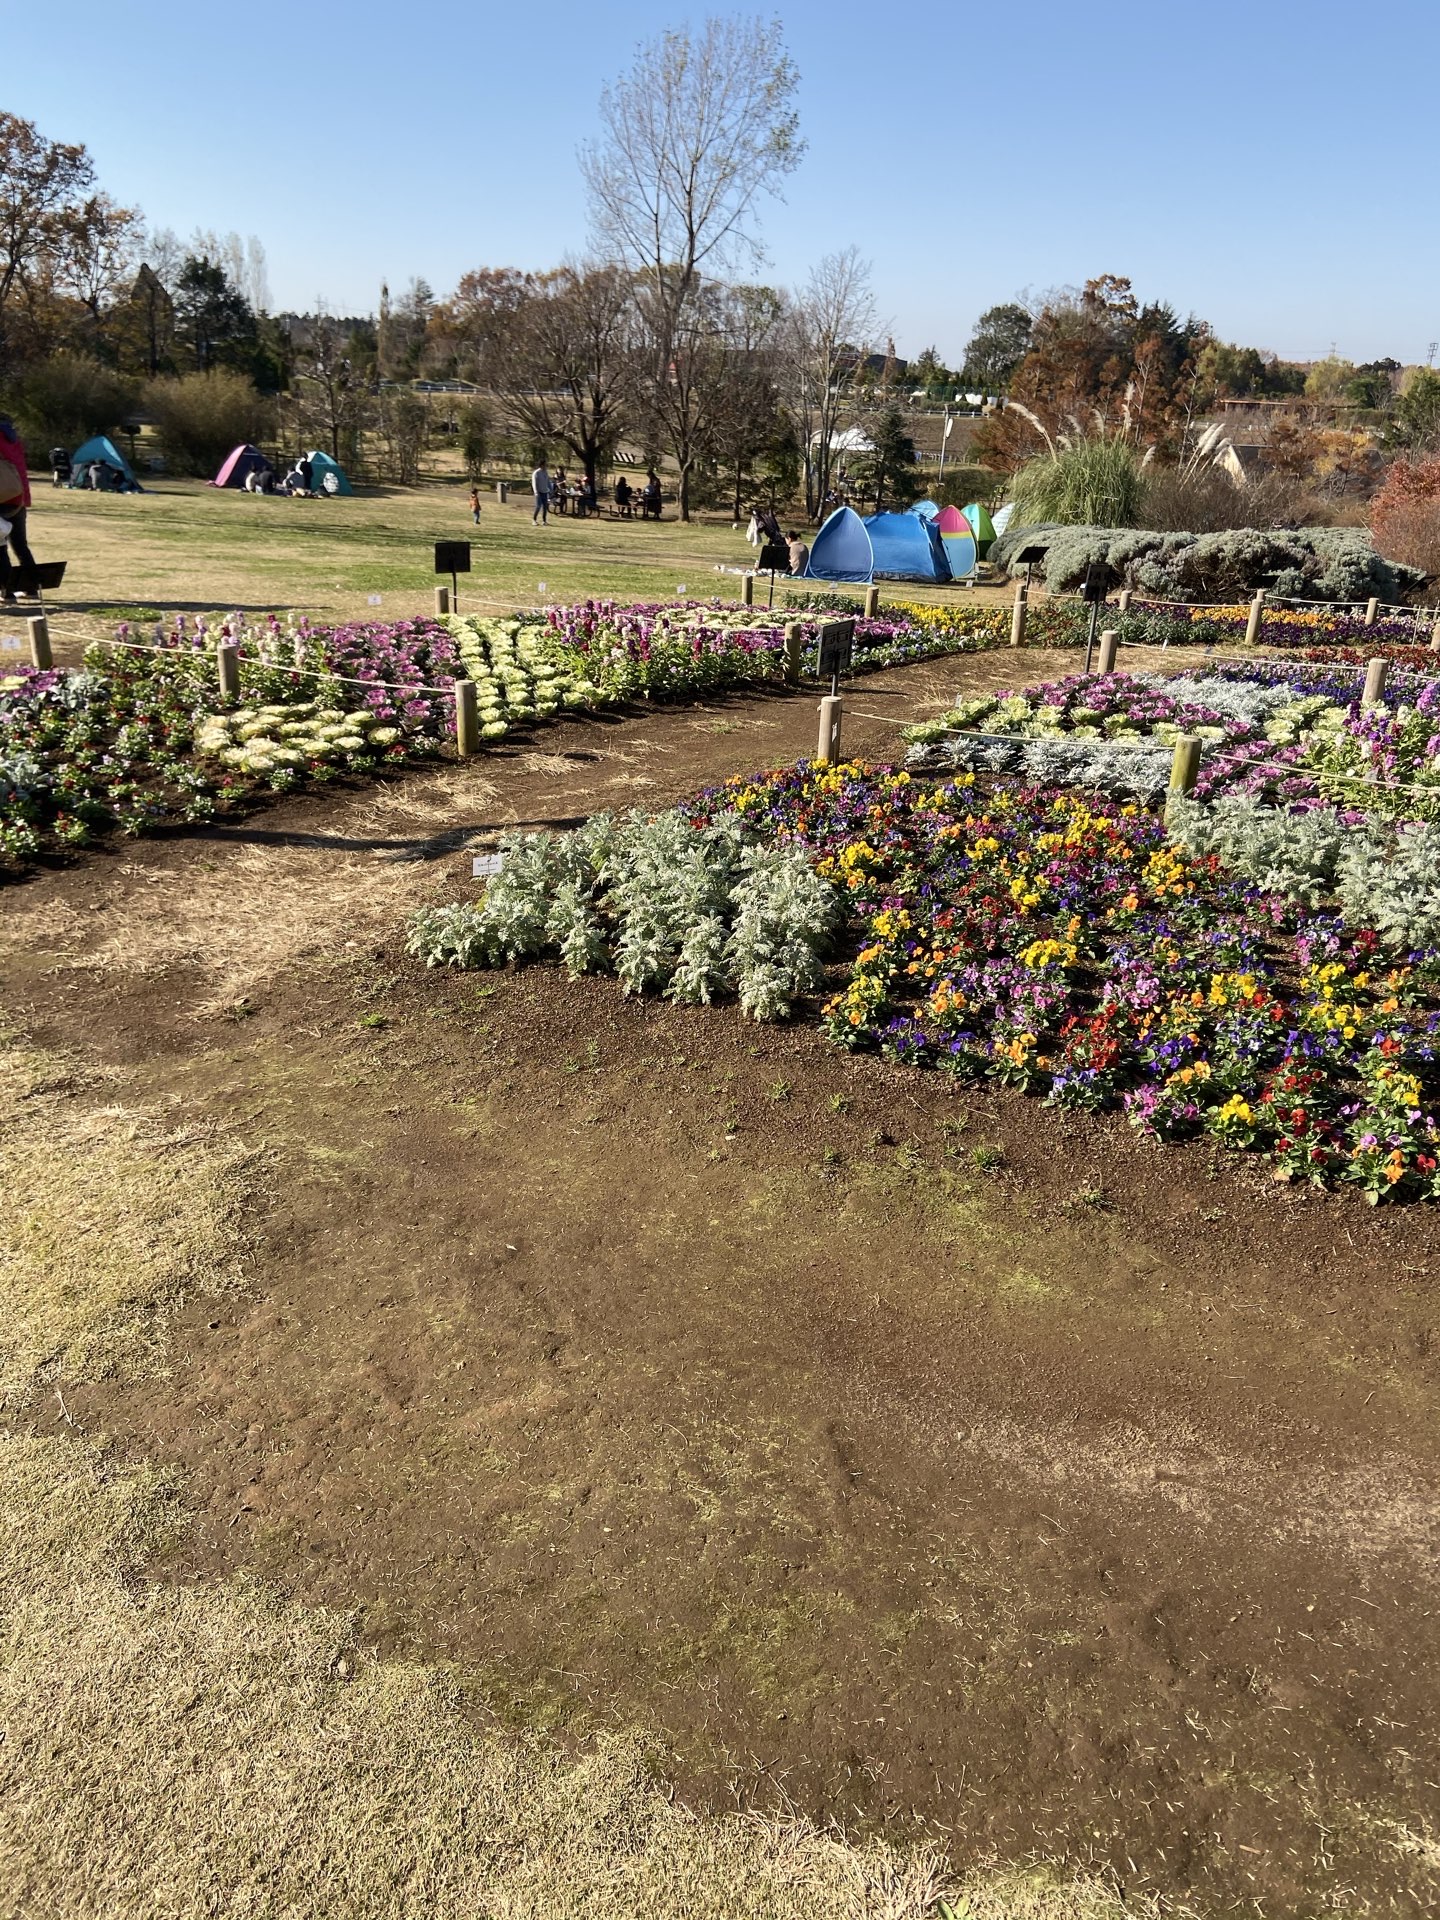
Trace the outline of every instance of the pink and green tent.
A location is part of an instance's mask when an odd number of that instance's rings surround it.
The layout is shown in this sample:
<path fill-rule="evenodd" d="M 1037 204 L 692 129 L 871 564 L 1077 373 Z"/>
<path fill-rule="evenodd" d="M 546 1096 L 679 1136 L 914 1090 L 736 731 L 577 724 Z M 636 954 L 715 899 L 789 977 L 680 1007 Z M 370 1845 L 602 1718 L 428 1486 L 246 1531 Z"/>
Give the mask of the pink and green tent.
<path fill-rule="evenodd" d="M 934 523 L 943 543 L 952 578 L 958 580 L 967 578 L 974 570 L 978 548 L 975 532 L 965 512 L 951 504 L 941 509 Z"/>

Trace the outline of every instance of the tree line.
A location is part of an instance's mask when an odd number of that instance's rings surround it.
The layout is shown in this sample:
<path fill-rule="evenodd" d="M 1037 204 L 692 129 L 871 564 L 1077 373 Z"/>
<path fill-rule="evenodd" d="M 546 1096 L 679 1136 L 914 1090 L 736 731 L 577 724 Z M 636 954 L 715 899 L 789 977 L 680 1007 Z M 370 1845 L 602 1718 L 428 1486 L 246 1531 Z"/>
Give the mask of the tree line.
<path fill-rule="evenodd" d="M 1120 275 L 991 307 L 978 320 L 960 368 L 945 367 L 932 347 L 908 363 L 875 347 L 884 333 L 867 264 L 854 247 L 825 257 L 797 288 L 763 276 L 759 215 L 803 157 L 794 68 L 777 22 L 729 17 L 662 34 L 600 98 L 597 136 L 579 155 L 592 226 L 587 255 L 544 272 L 477 266 L 444 298 L 418 279 L 369 315 L 271 314 L 260 243 L 201 232 L 182 242 L 99 190 L 87 150 L 48 139 L 29 121 L 0 112 L 0 354 L 8 403 L 36 437 L 70 441 L 145 413 L 178 465 L 200 471 L 237 439 L 279 431 L 402 481 L 414 480 L 435 420 L 413 381 L 462 381 L 477 391 L 443 407 L 472 472 L 493 456 L 526 460 L 544 451 L 598 483 L 620 455 L 671 468 L 683 517 L 702 504 L 800 503 L 816 519 L 837 492 L 840 428 L 861 422 L 872 446 L 844 478 L 876 499 L 914 497 L 902 399 L 984 404 L 971 455 L 999 476 L 1074 437 L 1121 438 L 1165 461 L 1186 461 L 1201 417 L 1222 398 L 1292 400 L 1297 412 L 1278 449 L 1296 467 L 1324 458 L 1304 403 L 1366 412 L 1370 441 L 1386 449 L 1432 446 L 1440 436 L 1440 374 L 1384 360 L 1358 367 L 1333 359 L 1307 369 L 1219 339 L 1205 322 L 1139 298 Z"/>

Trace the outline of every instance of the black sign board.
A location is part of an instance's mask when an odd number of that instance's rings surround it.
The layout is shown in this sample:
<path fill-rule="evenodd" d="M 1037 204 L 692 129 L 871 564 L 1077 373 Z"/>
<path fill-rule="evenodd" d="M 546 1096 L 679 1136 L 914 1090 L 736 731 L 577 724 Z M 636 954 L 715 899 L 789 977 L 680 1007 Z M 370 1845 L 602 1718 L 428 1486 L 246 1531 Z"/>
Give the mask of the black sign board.
<path fill-rule="evenodd" d="M 1029 567 L 1044 561 L 1048 550 L 1042 543 L 1025 546 L 1016 557 L 1016 564 L 1024 565 Z"/>
<path fill-rule="evenodd" d="M 853 618 L 822 623 L 818 632 L 817 677 L 837 681 L 840 674 L 848 670 L 852 664 L 855 622 Z"/>
<path fill-rule="evenodd" d="M 761 550 L 757 563 L 757 571 L 788 572 L 790 567 L 790 554 L 788 545 L 784 540 L 778 541 L 770 540 L 765 543 Z"/>
<path fill-rule="evenodd" d="M 471 543 L 467 541 L 436 541 L 434 548 L 434 570 L 436 574 L 449 574 L 453 576 L 461 572 L 468 573 L 471 569 Z"/>
<path fill-rule="evenodd" d="M 1082 589 L 1082 597 L 1085 603 L 1099 604 L 1104 602 L 1117 577 L 1114 570 L 1107 563 L 1095 561 L 1087 567 Z"/>

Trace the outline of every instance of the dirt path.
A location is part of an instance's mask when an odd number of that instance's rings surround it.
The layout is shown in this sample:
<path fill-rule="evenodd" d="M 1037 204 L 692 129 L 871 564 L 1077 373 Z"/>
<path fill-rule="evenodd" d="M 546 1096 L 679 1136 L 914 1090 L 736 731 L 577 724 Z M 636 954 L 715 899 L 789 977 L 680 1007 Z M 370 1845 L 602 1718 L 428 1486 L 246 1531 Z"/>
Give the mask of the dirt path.
<path fill-rule="evenodd" d="M 213 835 L 141 844 L 7 893 L 0 933 L 8 1012 L 38 1037 L 120 1070 L 128 1089 L 269 1152 L 274 1193 L 246 1293 L 186 1312 L 167 1378 L 79 1387 L 66 1396 L 77 1423 L 184 1468 L 197 1525 L 165 1571 L 179 1580 L 248 1568 L 308 1599 L 358 1607 L 375 1642 L 450 1657 L 517 1720 L 660 1726 L 683 1790 L 938 1831 L 961 1858 L 1036 1850 L 1229 1911 L 1419 1913 L 1435 1895 L 1438 1737 L 1433 1216 L 1281 1191 L 1227 1158 L 1146 1148 L 1118 1121 L 1068 1116 L 835 1052 L 813 1028 L 750 1029 L 735 1014 L 624 1001 L 612 983 L 521 975 L 417 975 L 394 931 L 407 904 L 469 891 L 469 851 L 511 822 L 567 821 L 605 804 L 663 804 L 704 782 L 809 749 L 814 700 L 763 699 L 550 729 L 538 746 L 375 789 L 301 799 Z M 851 710 L 884 715 L 967 688 L 1066 671 L 1064 657 L 981 655 L 857 686 Z M 856 716 L 847 749 L 876 752 L 892 731 Z"/>

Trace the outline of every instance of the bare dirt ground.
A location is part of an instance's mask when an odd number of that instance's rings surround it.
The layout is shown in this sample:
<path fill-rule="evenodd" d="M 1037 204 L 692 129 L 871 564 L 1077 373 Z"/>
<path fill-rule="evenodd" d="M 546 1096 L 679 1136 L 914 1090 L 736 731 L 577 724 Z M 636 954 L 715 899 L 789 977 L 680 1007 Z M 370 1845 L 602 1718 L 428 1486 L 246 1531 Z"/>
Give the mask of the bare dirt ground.
<path fill-rule="evenodd" d="M 471 893 L 470 854 L 510 825 L 574 820 L 603 805 L 666 805 L 703 783 L 812 749 L 814 698 L 763 697 L 558 728 L 467 768 L 298 799 L 218 830 L 104 852 L 7 892 L 0 907 L 6 1013 L 41 1045 L 69 1047 L 177 1122 L 209 1124 L 268 1168 L 245 1290 L 182 1311 L 163 1372 L 64 1387 L 77 1428 L 181 1469 L 196 1521 L 156 1570 L 178 1584 L 256 1572 L 302 1600 L 356 1607 L 372 1644 L 444 1659 L 525 1726 L 660 1728 L 679 1790 L 698 1802 L 781 1806 L 942 1841 L 957 1861 L 1039 1854 L 1219 1912 L 1420 1914 L 1440 1888 L 1434 1309 L 1435 1216 L 1279 1190 L 1235 1157 L 1147 1148 L 1119 1120 L 1078 1118 L 836 1052 L 813 1027 L 749 1028 L 732 1010 L 673 1009 L 551 973 L 425 975 L 404 958 L 397 926 L 410 904 Z M 984 654 L 856 684 L 846 751 L 883 755 L 900 718 L 966 689 L 1069 671 L 1065 656 Z"/>

